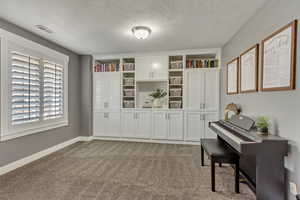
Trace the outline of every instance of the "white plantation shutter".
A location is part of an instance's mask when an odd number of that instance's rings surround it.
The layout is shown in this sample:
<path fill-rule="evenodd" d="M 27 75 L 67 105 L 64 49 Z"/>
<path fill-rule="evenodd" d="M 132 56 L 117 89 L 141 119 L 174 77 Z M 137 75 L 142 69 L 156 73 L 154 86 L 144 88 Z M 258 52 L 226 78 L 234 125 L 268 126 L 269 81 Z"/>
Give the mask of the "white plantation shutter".
<path fill-rule="evenodd" d="M 52 129 L 66 126 L 69 124 L 68 115 L 68 68 L 69 58 L 68 56 L 42 45 L 5 31 L 0 28 L 0 59 L 1 63 L 0 72 L 0 83 L 1 87 L 0 94 L 0 113 L 1 117 L 0 136 L 0 142 L 27 135 L 37 133 L 42 133 Z"/>
<path fill-rule="evenodd" d="M 39 58 L 31 57 L 31 56 L 16 52 L 12 51 L 10 55 L 11 57 L 11 125 L 22 124 L 37 121 L 40 119 L 40 91 L 41 83 L 40 79 L 41 61 Z"/>
<path fill-rule="evenodd" d="M 63 116 L 63 102 L 64 98 L 63 94 L 64 88 L 63 81 L 63 66 L 58 64 L 47 61 L 44 61 L 44 97 L 43 101 L 44 105 L 44 110 L 43 115 L 45 120 L 58 118 Z"/>

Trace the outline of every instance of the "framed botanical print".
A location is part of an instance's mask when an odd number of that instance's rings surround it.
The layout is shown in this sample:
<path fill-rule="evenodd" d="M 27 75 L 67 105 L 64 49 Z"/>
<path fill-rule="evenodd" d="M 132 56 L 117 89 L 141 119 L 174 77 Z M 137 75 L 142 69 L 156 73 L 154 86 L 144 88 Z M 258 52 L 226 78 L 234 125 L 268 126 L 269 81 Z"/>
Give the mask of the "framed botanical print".
<path fill-rule="evenodd" d="M 259 49 L 259 45 L 257 44 L 252 47 L 240 55 L 240 66 L 239 70 L 240 74 L 239 79 L 239 85 L 240 93 L 256 92 L 258 89 L 258 63 Z"/>
<path fill-rule="evenodd" d="M 239 66 L 239 58 L 235 58 L 235 59 L 228 63 L 227 66 L 227 93 L 228 95 L 237 94 L 238 92 L 238 84 Z"/>
<path fill-rule="evenodd" d="M 262 41 L 262 57 L 261 80 L 261 91 L 270 91 L 291 90 L 295 89 L 296 73 L 296 62 L 297 28 L 297 19 L 274 33 Z"/>

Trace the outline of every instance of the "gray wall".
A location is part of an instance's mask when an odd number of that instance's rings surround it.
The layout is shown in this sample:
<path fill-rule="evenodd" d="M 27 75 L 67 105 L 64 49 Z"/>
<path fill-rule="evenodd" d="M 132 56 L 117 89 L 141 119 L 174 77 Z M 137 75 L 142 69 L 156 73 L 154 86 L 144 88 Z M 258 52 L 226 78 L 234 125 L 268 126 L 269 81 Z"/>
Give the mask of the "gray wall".
<path fill-rule="evenodd" d="M 92 66 L 93 60 L 92 56 L 87 55 L 83 55 L 82 57 L 81 55 L 81 135 L 84 136 L 92 136 Z"/>
<path fill-rule="evenodd" d="M 264 115 L 270 117 L 272 124 L 271 130 L 272 132 L 290 140 L 290 151 L 289 155 L 286 159 L 286 166 L 289 179 L 296 182 L 298 184 L 298 188 L 300 191 L 300 152 L 299 154 L 300 143 L 300 75 L 297 78 L 296 90 L 292 91 L 272 92 L 262 92 L 236 95 L 230 96 L 226 95 L 226 73 L 225 71 L 227 62 L 238 56 L 243 52 L 272 33 L 295 19 L 300 19 L 300 0 L 270 0 L 247 24 L 243 26 L 241 30 L 223 47 L 223 54 L 222 59 L 223 63 L 222 70 L 222 111 L 228 103 L 234 102 L 241 105 L 243 113 L 254 117 Z M 298 63 L 300 63 L 300 51 L 298 51 L 297 56 Z M 297 67 L 297 72 L 300 72 L 300 65 L 298 64 Z M 300 30 L 298 33 L 298 38 L 300 38 Z M 298 42 L 298 49 L 300 48 L 299 39 Z M 290 199 L 294 199 L 294 197 L 290 197 Z"/>
<path fill-rule="evenodd" d="M 60 52 L 65 54 L 69 56 L 69 122 L 69 126 L 31 135 L 18 138 L 0 143 L 0 166 L 2 166 L 35 153 L 78 136 L 80 129 L 80 59 L 78 55 L 62 47 L 57 45 L 16 26 L 1 19 L 0 20 L 0 28 L 17 34 L 23 37 Z"/>

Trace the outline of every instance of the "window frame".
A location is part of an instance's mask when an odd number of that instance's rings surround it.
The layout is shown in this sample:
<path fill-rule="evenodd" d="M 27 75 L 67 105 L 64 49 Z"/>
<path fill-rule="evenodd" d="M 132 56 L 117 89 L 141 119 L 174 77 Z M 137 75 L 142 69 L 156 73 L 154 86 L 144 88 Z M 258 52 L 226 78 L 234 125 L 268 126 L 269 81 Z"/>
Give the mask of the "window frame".
<path fill-rule="evenodd" d="M 0 141 L 3 141 L 36 133 L 69 125 L 68 118 L 68 71 L 69 57 L 59 52 L 53 50 L 34 42 L 4 30 L 0 28 L 0 43 L 1 65 L 1 123 Z M 43 78 L 41 80 L 41 87 L 42 89 L 40 93 L 41 103 L 40 105 L 41 113 L 39 121 L 15 125 L 12 125 L 11 120 L 11 73 L 10 69 L 11 59 L 11 51 L 19 51 L 21 53 L 25 53 L 31 56 L 37 57 L 41 59 L 41 76 L 43 77 L 44 67 L 44 61 L 47 60 L 54 62 L 63 66 L 63 87 L 64 85 L 63 94 L 63 116 L 58 118 L 44 120 L 43 113 L 44 106 L 43 103 Z"/>

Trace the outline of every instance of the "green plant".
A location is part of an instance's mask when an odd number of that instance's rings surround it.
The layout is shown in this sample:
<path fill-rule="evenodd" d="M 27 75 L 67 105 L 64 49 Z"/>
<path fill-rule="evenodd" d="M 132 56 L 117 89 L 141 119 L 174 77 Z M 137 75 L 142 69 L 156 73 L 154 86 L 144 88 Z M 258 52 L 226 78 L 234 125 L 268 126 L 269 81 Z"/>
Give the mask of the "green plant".
<path fill-rule="evenodd" d="M 260 117 L 259 117 L 257 122 L 256 125 L 258 128 L 268 128 L 270 124 L 269 121 L 270 120 L 266 117 L 262 117 L 264 116 Z"/>
<path fill-rule="evenodd" d="M 149 95 L 150 96 L 155 99 L 159 99 L 165 97 L 167 94 L 168 93 L 161 89 L 155 89 L 157 90 Z"/>

